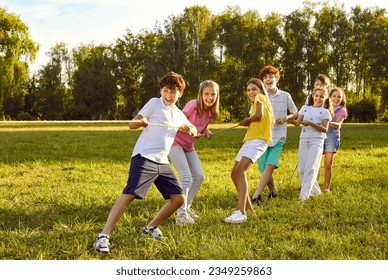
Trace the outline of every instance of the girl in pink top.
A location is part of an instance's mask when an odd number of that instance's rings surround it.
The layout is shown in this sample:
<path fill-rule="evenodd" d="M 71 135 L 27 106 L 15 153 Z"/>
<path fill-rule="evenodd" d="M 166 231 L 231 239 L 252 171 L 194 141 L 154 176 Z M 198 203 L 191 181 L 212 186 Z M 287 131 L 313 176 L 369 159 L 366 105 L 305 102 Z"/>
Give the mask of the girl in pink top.
<path fill-rule="evenodd" d="M 342 89 L 337 86 L 330 91 L 329 97 L 333 106 L 334 116 L 329 123 L 327 134 L 327 138 L 325 139 L 323 152 L 325 157 L 324 162 L 324 169 L 325 173 L 324 178 L 324 191 L 329 192 L 331 183 L 332 175 L 332 169 L 335 155 L 339 148 L 340 144 L 340 129 L 343 122 L 348 116 L 347 108 L 346 103 L 346 98 L 344 93 Z"/>
<path fill-rule="evenodd" d="M 200 161 L 194 147 L 195 137 L 178 132 L 176 136 L 169 155 L 170 160 L 179 174 L 180 184 L 186 197 L 186 201 L 178 210 L 176 219 L 177 225 L 183 225 L 195 223 L 194 219 L 200 218 L 190 208 L 193 200 L 204 178 L 204 173 L 202 169 Z M 209 80 L 205 80 L 200 84 L 198 96 L 197 100 L 192 100 L 188 102 L 182 110 L 189 120 L 197 129 L 199 135 L 208 138 L 212 137 L 211 131 L 207 128 L 208 124 L 216 119 L 219 114 L 219 86 L 216 82 Z"/>

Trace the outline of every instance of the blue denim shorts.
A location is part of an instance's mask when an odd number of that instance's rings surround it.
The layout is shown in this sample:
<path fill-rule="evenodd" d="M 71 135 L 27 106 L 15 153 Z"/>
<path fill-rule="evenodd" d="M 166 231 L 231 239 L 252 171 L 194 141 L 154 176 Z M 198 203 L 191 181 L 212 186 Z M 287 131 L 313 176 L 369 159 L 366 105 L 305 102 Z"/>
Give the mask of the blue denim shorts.
<path fill-rule="evenodd" d="M 138 154 L 131 159 L 129 174 L 127 184 L 123 190 L 123 194 L 132 194 L 138 199 L 144 199 L 153 182 L 165 199 L 169 199 L 171 194 L 183 194 L 182 188 L 181 188 L 174 172 L 169 164 L 162 164 L 154 162 Z"/>
<path fill-rule="evenodd" d="M 329 152 L 336 153 L 338 150 L 340 146 L 340 140 L 338 136 L 334 134 L 329 134 L 328 132 L 327 137 L 324 142 L 323 152 Z"/>

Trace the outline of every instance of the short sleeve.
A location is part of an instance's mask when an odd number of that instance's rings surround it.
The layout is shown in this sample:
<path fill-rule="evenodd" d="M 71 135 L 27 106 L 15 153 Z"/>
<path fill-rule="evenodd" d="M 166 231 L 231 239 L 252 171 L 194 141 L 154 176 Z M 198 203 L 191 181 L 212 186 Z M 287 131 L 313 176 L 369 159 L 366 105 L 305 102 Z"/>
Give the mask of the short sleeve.
<path fill-rule="evenodd" d="M 289 113 L 294 113 L 298 111 L 296 106 L 290 94 L 287 94 L 287 109 L 291 112 Z"/>
<path fill-rule="evenodd" d="M 155 106 L 156 102 L 159 102 L 159 99 L 157 98 L 151 98 L 143 107 L 138 113 L 138 115 L 140 115 L 148 119 L 152 114 L 154 111 Z"/>
<path fill-rule="evenodd" d="M 197 106 L 197 102 L 196 100 L 192 100 L 190 101 L 186 104 L 182 110 L 187 116 L 189 116 L 196 112 Z"/>
<path fill-rule="evenodd" d="M 322 119 L 326 119 L 330 120 L 331 119 L 331 115 L 329 110 L 325 109 L 323 113 Z"/>
<path fill-rule="evenodd" d="M 305 113 L 307 109 L 306 107 L 308 106 L 304 105 L 303 105 L 299 111 L 298 113 L 301 115 L 305 115 Z"/>
<path fill-rule="evenodd" d="M 255 100 L 256 102 L 261 104 L 265 104 L 264 98 L 266 97 L 262 94 L 257 94 L 255 98 Z"/>
<path fill-rule="evenodd" d="M 341 107 L 336 114 L 336 118 L 340 117 L 340 116 L 344 118 L 345 120 L 348 116 L 348 113 L 346 111 L 343 107 Z"/>

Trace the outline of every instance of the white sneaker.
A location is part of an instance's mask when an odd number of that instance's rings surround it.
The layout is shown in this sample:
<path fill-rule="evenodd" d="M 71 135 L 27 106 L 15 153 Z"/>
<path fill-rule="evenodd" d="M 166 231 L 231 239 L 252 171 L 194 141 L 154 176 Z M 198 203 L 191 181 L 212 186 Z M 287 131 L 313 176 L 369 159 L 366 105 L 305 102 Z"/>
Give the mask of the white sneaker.
<path fill-rule="evenodd" d="M 107 235 L 100 234 L 97 238 L 93 245 L 96 253 L 103 253 L 108 254 L 109 252 L 109 236 Z"/>
<path fill-rule="evenodd" d="M 198 216 L 190 207 L 187 211 L 188 215 L 193 219 L 196 220 L 200 218 L 200 216 Z"/>
<path fill-rule="evenodd" d="M 162 240 L 166 239 L 165 238 L 162 233 L 162 231 L 158 228 L 157 227 L 151 228 L 145 227 L 142 232 L 143 237 L 144 236 L 148 236 L 157 239 Z"/>
<path fill-rule="evenodd" d="M 193 218 L 189 215 L 177 215 L 176 218 L 176 224 L 179 225 L 187 225 L 194 224 L 195 222 Z"/>
<path fill-rule="evenodd" d="M 240 210 L 239 210 L 232 212 L 232 215 L 224 219 L 225 222 L 230 223 L 239 223 L 246 222 L 247 220 L 247 216 L 246 214 L 242 214 Z"/>

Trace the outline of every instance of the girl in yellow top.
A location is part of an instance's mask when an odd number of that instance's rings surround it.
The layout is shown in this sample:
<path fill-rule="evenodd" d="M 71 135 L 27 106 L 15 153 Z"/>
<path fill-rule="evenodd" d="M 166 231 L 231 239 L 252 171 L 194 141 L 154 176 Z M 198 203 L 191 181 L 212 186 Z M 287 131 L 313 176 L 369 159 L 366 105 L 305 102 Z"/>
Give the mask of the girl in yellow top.
<path fill-rule="evenodd" d="M 242 121 L 241 121 L 239 125 L 248 127 L 246 134 L 243 141 L 244 143 L 237 155 L 235 161 L 231 174 L 231 177 L 238 193 L 238 210 L 234 211 L 231 216 L 227 217 L 224 221 L 228 223 L 239 223 L 247 221 L 247 216 L 246 211 L 252 208 L 248 195 L 248 183 L 246 173 L 251 167 L 265 151 L 267 149 L 267 145 L 272 142 L 272 126 L 274 122 L 272 107 L 268 97 L 268 94 L 261 80 L 253 78 L 247 82 L 247 91 L 248 97 L 251 103 L 250 116 Z"/>

